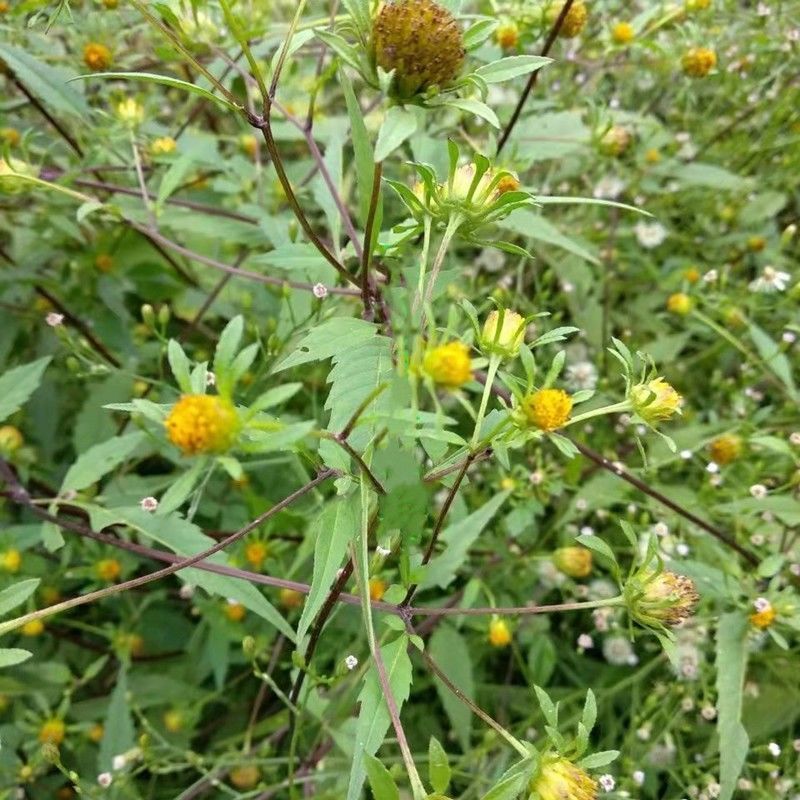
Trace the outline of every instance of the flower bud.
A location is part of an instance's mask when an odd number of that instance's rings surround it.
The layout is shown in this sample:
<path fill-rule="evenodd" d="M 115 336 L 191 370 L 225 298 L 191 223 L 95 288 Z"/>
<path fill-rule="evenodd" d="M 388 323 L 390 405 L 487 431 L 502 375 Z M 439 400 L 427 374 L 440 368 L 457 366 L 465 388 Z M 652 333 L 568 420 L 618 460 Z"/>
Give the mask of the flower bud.
<path fill-rule="evenodd" d="M 666 307 L 669 312 L 681 316 L 686 316 L 691 310 L 693 306 L 692 298 L 684 293 L 681 292 L 670 295 L 667 300 Z"/>
<path fill-rule="evenodd" d="M 628 129 L 620 125 L 613 125 L 604 133 L 600 140 L 599 145 L 600 152 L 606 155 L 616 157 L 621 156 L 628 148 L 632 140 L 632 135 Z"/>
<path fill-rule="evenodd" d="M 108 47 L 101 43 L 91 42 L 84 47 L 83 54 L 84 63 L 93 71 L 103 71 L 108 69 L 112 62 L 112 57 L 111 52 Z"/>
<path fill-rule="evenodd" d="M 494 354 L 506 358 L 515 358 L 524 342 L 525 330 L 525 319 L 519 314 L 505 308 L 491 311 L 485 321 L 480 337 L 480 347 L 487 354 Z"/>
<path fill-rule="evenodd" d="M 143 122 L 144 118 L 144 108 L 134 98 L 127 98 L 118 104 L 116 109 L 119 119 L 129 127 L 134 128 Z"/>
<path fill-rule="evenodd" d="M 567 759 L 555 753 L 551 753 L 543 756 L 537 773 L 530 783 L 530 790 L 542 800 L 596 800 L 598 791 L 598 785 L 585 771 Z"/>
<path fill-rule="evenodd" d="M 735 434 L 723 434 L 716 438 L 710 443 L 709 448 L 711 460 L 720 465 L 725 465 L 734 461 L 741 455 L 743 447 L 743 443 L 741 438 Z"/>
<path fill-rule="evenodd" d="M 642 419 L 651 424 L 671 418 L 675 413 L 680 413 L 682 398 L 669 383 L 659 377 L 644 383 L 635 385 L 630 389 L 628 397 L 635 411 Z"/>
<path fill-rule="evenodd" d="M 489 641 L 492 646 L 496 648 L 503 648 L 509 645 L 512 639 L 510 630 L 505 620 L 495 616 L 490 622 L 488 636 Z"/>
<path fill-rule="evenodd" d="M 690 578 L 668 571 L 656 571 L 648 568 L 641 570 L 627 582 L 624 588 L 624 598 L 631 616 L 644 625 L 659 624 L 670 627 L 677 625 L 691 616 L 699 599 L 694 583 Z"/>
<path fill-rule="evenodd" d="M 387 72 L 395 71 L 393 90 L 401 98 L 410 98 L 435 86 L 446 87 L 457 77 L 462 67 L 465 55 L 462 33 L 452 13 L 432 0 L 394 0 L 383 5 L 373 23 L 372 46 L 375 63 Z"/>
<path fill-rule="evenodd" d="M 611 34 L 611 38 L 616 44 L 625 45 L 631 42 L 635 36 L 635 31 L 631 23 L 622 21 L 617 23 L 612 27 Z"/>
<path fill-rule="evenodd" d="M 591 574 L 593 563 L 592 555 L 591 551 L 586 548 L 575 546 L 570 546 L 557 549 L 553 554 L 552 559 L 554 564 L 561 572 L 570 577 L 575 578 L 585 578 Z"/>
<path fill-rule="evenodd" d="M 21 433 L 15 426 L 9 425 L 0 426 L 0 454 L 5 455 L 11 455 L 17 451 L 24 443 L 24 439 Z"/>
<path fill-rule="evenodd" d="M 30 186 L 30 182 L 24 179 L 26 177 L 36 177 L 36 171 L 34 167 L 26 162 L 19 159 L 13 158 L 5 159 L 0 156 L 0 194 L 17 194 L 25 190 Z"/>

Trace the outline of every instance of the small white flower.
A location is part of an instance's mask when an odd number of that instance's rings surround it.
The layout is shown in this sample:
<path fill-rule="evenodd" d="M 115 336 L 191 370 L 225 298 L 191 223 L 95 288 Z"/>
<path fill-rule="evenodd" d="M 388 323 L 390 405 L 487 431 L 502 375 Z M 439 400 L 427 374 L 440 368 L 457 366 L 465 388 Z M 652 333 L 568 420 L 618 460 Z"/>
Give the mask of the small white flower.
<path fill-rule="evenodd" d="M 565 376 L 568 387 L 574 391 L 585 390 L 594 390 L 597 384 L 598 375 L 594 364 L 588 361 L 582 361 L 569 365 L 566 369 Z"/>
<path fill-rule="evenodd" d="M 768 749 L 771 755 L 776 758 L 780 756 L 782 751 L 780 746 L 775 742 L 770 742 L 768 745 Z"/>
<path fill-rule="evenodd" d="M 688 712 L 694 709 L 694 701 L 691 696 L 687 696 L 682 699 L 681 704 L 681 708 L 684 712 Z"/>
<path fill-rule="evenodd" d="M 706 467 L 706 471 L 711 474 L 715 474 L 719 472 L 719 468 L 718 464 L 712 461 L 708 463 Z"/>
<path fill-rule="evenodd" d="M 498 272 L 504 268 L 506 260 L 504 254 L 500 251 L 494 248 L 485 248 L 479 255 L 473 264 L 477 269 L 492 273 Z"/>
<path fill-rule="evenodd" d="M 711 269 L 704 274 L 702 279 L 706 283 L 711 283 L 715 282 L 718 278 L 718 271 L 715 269 Z"/>
<path fill-rule="evenodd" d="M 648 741 L 651 737 L 651 728 L 649 724 L 645 724 L 639 728 L 636 732 L 637 738 L 641 741 Z"/>
<path fill-rule="evenodd" d="M 599 782 L 601 787 L 605 792 L 609 792 L 613 791 L 616 785 L 614 778 L 609 774 L 604 774 L 599 777 Z"/>
<path fill-rule="evenodd" d="M 715 719 L 717 714 L 716 708 L 711 705 L 706 705 L 702 707 L 700 712 L 702 717 L 707 721 L 711 721 Z"/>
<path fill-rule="evenodd" d="M 588 501 L 584 498 L 578 498 L 575 503 L 576 510 L 581 511 L 585 511 L 588 507 Z"/>
<path fill-rule="evenodd" d="M 791 277 L 789 273 L 777 270 L 771 266 L 765 266 L 761 275 L 749 284 L 750 291 L 764 293 L 781 292 L 785 290 Z"/>
<path fill-rule="evenodd" d="M 46 324 L 51 327 L 57 327 L 63 325 L 64 315 L 59 313 L 51 312 L 46 315 L 45 320 Z"/>
<path fill-rule="evenodd" d="M 206 386 L 211 387 L 215 386 L 216 382 L 216 378 L 215 374 L 211 371 L 206 371 Z"/>
<path fill-rule="evenodd" d="M 712 475 L 709 480 L 710 484 L 714 487 L 718 487 L 722 484 L 723 480 L 721 475 Z"/>
<path fill-rule="evenodd" d="M 781 336 L 783 342 L 788 344 L 792 344 L 797 340 L 796 334 L 792 331 L 787 330 L 782 333 L 782 338 Z"/>
<path fill-rule="evenodd" d="M 357 657 L 351 654 L 346 657 L 344 662 L 347 669 L 351 671 L 357 667 L 359 663 Z"/>
<path fill-rule="evenodd" d="M 797 739 L 793 740 L 793 748 L 796 752 L 800 753 L 800 739 Z"/>
<path fill-rule="evenodd" d="M 562 290 L 565 294 L 569 294 L 573 292 L 575 287 L 573 283 L 565 280 L 561 282 L 561 286 Z"/>
<path fill-rule="evenodd" d="M 680 450 L 679 456 L 684 460 L 689 460 L 692 458 L 693 454 L 691 450 L 685 449 L 681 451 Z"/>
<path fill-rule="evenodd" d="M 580 528 L 580 534 L 584 536 L 590 536 L 594 535 L 594 530 L 591 526 L 585 525 Z"/>
<path fill-rule="evenodd" d="M 750 487 L 749 491 L 752 496 L 757 499 L 763 499 L 767 494 L 767 488 L 762 484 L 755 484 Z"/>
<path fill-rule="evenodd" d="M 529 474 L 529 479 L 530 483 L 535 486 L 542 484 L 545 478 L 544 473 L 540 470 L 535 470 Z"/>
<path fill-rule="evenodd" d="M 665 227 L 657 222 L 651 223 L 639 222 L 634 227 L 634 233 L 640 245 L 648 249 L 655 248 L 662 244 L 667 235 L 667 231 Z"/>
<path fill-rule="evenodd" d="M 99 774 L 97 778 L 97 782 L 101 787 L 106 788 L 110 786 L 112 782 L 112 776 L 110 772 L 104 772 Z"/>
<path fill-rule="evenodd" d="M 388 556 L 391 552 L 391 548 L 385 548 L 380 545 L 376 545 L 376 551 L 380 556 L 384 557 Z"/>
<path fill-rule="evenodd" d="M 126 756 L 124 754 L 120 754 L 114 756 L 112 760 L 112 768 L 114 771 L 118 771 L 122 769 L 126 766 L 127 760 Z"/>
<path fill-rule="evenodd" d="M 577 643 L 579 648 L 584 649 L 589 649 L 593 648 L 594 644 L 592 637 L 588 634 L 584 633 L 578 636 Z"/>
<path fill-rule="evenodd" d="M 318 299 L 325 299 L 328 295 L 328 288 L 324 284 L 320 283 L 313 284 L 312 291 L 313 295 Z"/>
<path fill-rule="evenodd" d="M 681 542 L 676 545 L 676 551 L 679 556 L 685 557 L 689 554 L 690 550 L 689 546 L 686 544 Z"/>
<path fill-rule="evenodd" d="M 625 182 L 615 176 L 606 176 L 597 182 L 593 191 L 593 197 L 600 199 L 616 199 L 621 194 L 625 187 Z"/>
<path fill-rule="evenodd" d="M 797 431 L 790 434 L 789 439 L 790 443 L 795 446 L 800 446 L 800 431 Z"/>
<path fill-rule="evenodd" d="M 758 16 L 763 17 L 769 16 L 771 14 L 771 10 L 767 4 L 763 2 L 759 2 L 757 6 L 756 12 Z"/>
<path fill-rule="evenodd" d="M 140 502 L 140 508 L 144 511 L 149 512 L 153 512 L 157 510 L 159 504 L 157 499 L 152 496 L 148 496 L 143 498 Z"/>
<path fill-rule="evenodd" d="M 194 586 L 187 583 L 182 585 L 179 591 L 180 597 L 185 600 L 191 599 L 194 594 Z"/>
<path fill-rule="evenodd" d="M 709 798 L 717 798 L 720 796 L 721 788 L 720 784 L 714 781 L 710 781 L 706 788 Z"/>
<path fill-rule="evenodd" d="M 753 601 L 753 606 L 756 612 L 761 612 L 765 611 L 771 607 L 770 601 L 766 598 L 762 597 L 758 597 Z"/>
<path fill-rule="evenodd" d="M 635 770 L 632 775 L 633 782 L 638 786 L 643 786 L 645 779 L 645 775 L 644 771 L 640 770 Z"/>
<path fill-rule="evenodd" d="M 669 527 L 663 522 L 657 522 L 653 527 L 653 532 L 656 536 L 663 537 L 669 535 Z"/>
<path fill-rule="evenodd" d="M 750 543 L 756 546 L 760 546 L 764 544 L 765 538 L 763 534 L 755 533 L 750 536 Z"/>
<path fill-rule="evenodd" d="M 792 563 L 789 567 L 789 571 L 794 575 L 800 577 L 800 563 Z"/>

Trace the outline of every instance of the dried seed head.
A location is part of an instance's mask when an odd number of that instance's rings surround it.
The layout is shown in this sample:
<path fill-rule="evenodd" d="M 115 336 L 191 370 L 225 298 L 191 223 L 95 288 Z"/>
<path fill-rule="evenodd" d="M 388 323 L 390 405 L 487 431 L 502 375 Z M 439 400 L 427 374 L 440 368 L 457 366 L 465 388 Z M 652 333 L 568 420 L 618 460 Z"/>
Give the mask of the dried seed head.
<path fill-rule="evenodd" d="M 394 90 L 400 98 L 409 98 L 433 86 L 445 87 L 459 75 L 465 56 L 462 33 L 455 18 L 451 12 L 431 0 L 398 0 L 384 4 L 373 23 L 372 43 L 376 65 L 388 72 L 395 70 Z"/>

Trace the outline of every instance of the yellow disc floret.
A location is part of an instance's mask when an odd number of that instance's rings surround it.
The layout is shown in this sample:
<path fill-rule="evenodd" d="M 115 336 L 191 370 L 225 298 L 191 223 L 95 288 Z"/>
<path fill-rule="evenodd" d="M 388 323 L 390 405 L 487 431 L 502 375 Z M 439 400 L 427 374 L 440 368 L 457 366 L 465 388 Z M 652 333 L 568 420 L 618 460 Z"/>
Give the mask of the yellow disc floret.
<path fill-rule="evenodd" d="M 9 425 L 0 426 L 0 453 L 6 455 L 10 455 L 17 451 L 24 443 L 24 439 L 22 434 L 15 426 Z"/>
<path fill-rule="evenodd" d="M 521 407 L 528 423 L 546 431 L 553 431 L 563 426 L 569 418 L 572 410 L 573 402 L 569 395 L 561 389 L 540 389 L 528 395 L 522 400 Z"/>
<path fill-rule="evenodd" d="M 557 568 L 567 576 L 575 578 L 584 578 L 591 574 L 593 562 L 591 551 L 585 548 L 576 546 L 570 546 L 557 549 L 553 554 L 553 562 Z"/>
<path fill-rule="evenodd" d="M 706 47 L 696 47 L 688 50 L 683 56 L 681 62 L 682 68 L 685 74 L 691 77 L 703 77 L 709 74 L 716 65 L 717 61 L 717 57 L 714 50 Z"/>
<path fill-rule="evenodd" d="M 98 578 L 109 583 L 115 582 L 121 576 L 121 566 L 118 560 L 111 558 L 102 559 L 95 564 L 95 572 Z"/>
<path fill-rule="evenodd" d="M 373 22 L 372 45 L 376 64 L 387 72 L 395 71 L 394 87 L 399 96 L 407 98 L 434 86 L 445 87 L 455 79 L 461 70 L 465 55 L 462 33 L 452 12 L 432 0 L 396 0 L 384 4 Z"/>
<path fill-rule="evenodd" d="M 777 617 L 777 613 L 772 605 L 768 603 L 765 607 L 749 616 L 750 623 L 755 627 L 761 630 L 771 627 Z"/>
<path fill-rule="evenodd" d="M 512 638 L 510 630 L 506 622 L 498 617 L 491 620 L 489 627 L 488 638 L 490 643 L 493 647 L 500 648 L 507 647 L 511 642 Z"/>
<path fill-rule="evenodd" d="M 153 155 L 164 155 L 169 154 L 175 151 L 177 146 L 175 139 L 169 136 L 165 136 L 154 139 L 150 146 L 150 150 Z"/>
<path fill-rule="evenodd" d="M 569 9 L 564 19 L 558 35 L 563 38 L 573 38 L 579 35 L 585 26 L 588 18 L 588 10 L 583 0 L 576 0 Z M 546 15 L 547 21 L 551 25 L 555 23 L 562 11 L 564 4 L 563 2 L 554 2 L 548 7 Z"/>
<path fill-rule="evenodd" d="M 611 35 L 614 42 L 622 45 L 630 43 L 635 38 L 635 32 L 632 24 L 628 22 L 618 22 L 611 28 Z"/>
<path fill-rule="evenodd" d="M 736 460 L 741 455 L 743 447 L 743 443 L 741 438 L 735 434 L 730 433 L 720 435 L 711 442 L 709 447 L 711 458 L 717 464 L 724 465 Z"/>
<path fill-rule="evenodd" d="M 5 550 L 0 557 L 0 564 L 5 571 L 15 573 L 19 571 L 22 559 L 20 551 L 14 548 L 10 548 Z"/>
<path fill-rule="evenodd" d="M 224 452 L 229 449 L 236 437 L 239 427 L 239 420 L 235 409 L 230 402 L 217 396 L 205 395 L 184 395 L 173 407 L 165 422 L 166 431 L 170 441 L 187 455 Z"/>
<path fill-rule="evenodd" d="M 100 71 L 108 69 L 112 62 L 112 57 L 111 52 L 108 47 L 100 43 L 90 42 L 84 47 L 83 56 L 84 63 L 93 71 Z"/>
<path fill-rule="evenodd" d="M 54 718 L 50 718 L 41 725 L 38 735 L 39 742 L 43 744 L 53 744 L 57 746 L 63 742 L 65 735 L 65 725 L 62 719 Z"/>
<path fill-rule="evenodd" d="M 529 786 L 531 791 L 537 794 L 540 800 L 595 800 L 598 795 L 598 784 L 582 769 L 567 759 L 555 754 L 543 757 L 538 773 Z"/>
<path fill-rule="evenodd" d="M 455 341 L 429 349 L 423 360 L 423 370 L 435 383 L 453 389 L 461 387 L 472 379 L 472 372 L 469 348 L 461 342 Z"/>
<path fill-rule="evenodd" d="M 693 301 L 687 294 L 680 292 L 669 296 L 667 300 L 666 307 L 669 312 L 680 316 L 684 316 L 690 313 L 693 306 Z"/>

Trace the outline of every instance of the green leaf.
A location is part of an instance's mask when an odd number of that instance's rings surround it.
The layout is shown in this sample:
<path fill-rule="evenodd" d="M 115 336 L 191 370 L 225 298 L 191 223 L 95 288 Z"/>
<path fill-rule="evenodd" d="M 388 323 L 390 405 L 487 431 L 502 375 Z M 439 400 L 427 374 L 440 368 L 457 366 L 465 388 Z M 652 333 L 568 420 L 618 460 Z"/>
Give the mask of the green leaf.
<path fill-rule="evenodd" d="M 45 369 L 52 358 L 48 356 L 25 365 L 10 369 L 0 377 L 0 422 L 4 421 L 21 407 L 39 386 Z"/>
<path fill-rule="evenodd" d="M 448 98 L 445 104 L 450 107 L 459 109 L 475 115 L 485 120 L 495 128 L 500 128 L 500 123 L 494 110 L 485 103 L 474 98 Z"/>
<path fill-rule="evenodd" d="M 552 59 L 540 56 L 522 55 L 505 57 L 482 66 L 474 72 L 488 84 L 506 81 L 522 75 L 531 73 L 552 62 Z"/>
<path fill-rule="evenodd" d="M 23 580 L 6 588 L 0 592 L 0 615 L 3 615 L 23 602 L 34 592 L 40 583 L 40 579 L 31 579 Z"/>
<path fill-rule="evenodd" d="M 736 789 L 736 784 L 746 759 L 749 745 L 749 738 L 741 720 L 747 660 L 747 619 L 741 612 L 732 612 L 722 616 L 718 623 L 716 649 L 717 730 L 719 738 L 721 800 L 731 800 Z"/>
<path fill-rule="evenodd" d="M 363 320 L 347 317 L 335 317 L 311 329 L 305 337 L 299 342 L 295 351 L 277 365 L 274 371 L 278 372 L 313 361 L 324 360 L 375 337 L 376 333 L 376 326 Z"/>
<path fill-rule="evenodd" d="M 231 387 L 229 377 L 231 365 L 239 349 L 244 329 L 244 318 L 239 315 L 230 320 L 221 333 L 215 351 L 213 366 L 220 393 L 225 395 Z"/>
<path fill-rule="evenodd" d="M 233 111 L 240 111 L 242 107 L 214 94 L 208 90 L 194 84 L 169 76 L 143 72 L 102 72 L 76 76 L 70 80 L 74 81 L 101 78 L 131 80 L 137 80 L 164 85 L 191 93 L 221 105 Z"/>
<path fill-rule="evenodd" d="M 104 733 L 100 745 L 98 757 L 98 772 L 111 771 L 114 757 L 125 753 L 135 745 L 135 730 L 128 703 L 128 692 L 127 669 L 126 665 L 121 665 L 117 677 L 116 684 L 111 696 L 104 724 Z"/>
<path fill-rule="evenodd" d="M 182 392 L 190 395 L 193 391 L 191 379 L 191 372 L 189 360 L 180 344 L 176 340 L 172 339 L 168 342 L 167 355 L 170 368 Z"/>
<path fill-rule="evenodd" d="M 499 227 L 512 231 L 528 239 L 532 239 L 561 248 L 593 264 L 597 264 L 601 262 L 590 249 L 591 245 L 587 243 L 561 233 L 555 226 L 543 217 L 524 209 L 513 211 L 507 218 L 498 221 Z"/>
<path fill-rule="evenodd" d="M 476 48 L 490 37 L 498 25 L 498 20 L 493 18 L 486 17 L 475 22 L 464 32 L 463 39 L 464 48 L 468 51 Z"/>
<path fill-rule="evenodd" d="M 358 720 L 356 724 L 355 743 L 347 796 L 347 800 L 359 800 L 365 777 L 364 755 L 374 755 L 382 743 L 391 723 L 390 717 L 382 689 L 373 664 L 366 675 L 364 687 L 359 695 L 360 709 Z M 380 648 L 385 667 L 388 681 L 399 712 L 409 694 L 412 677 L 411 663 L 407 653 L 408 638 L 403 635 Z"/>
<path fill-rule="evenodd" d="M 516 764 L 506 771 L 497 783 L 483 796 L 481 800 L 516 800 L 534 774 L 538 762 L 537 758 L 529 758 Z"/>
<path fill-rule="evenodd" d="M 341 69 L 338 74 L 344 93 L 350 125 L 350 130 L 353 148 L 357 190 L 358 206 L 358 218 L 362 225 L 366 224 L 371 196 L 374 165 L 374 156 L 368 133 L 364 121 L 364 117 L 353 90 L 351 81 Z"/>
<path fill-rule="evenodd" d="M 597 769 L 605 766 L 614 761 L 619 755 L 619 751 L 614 750 L 608 751 L 601 751 L 592 754 L 583 759 L 579 762 L 579 766 L 585 769 Z"/>
<path fill-rule="evenodd" d="M 429 642 L 429 648 L 431 657 L 452 682 L 460 689 L 467 698 L 474 699 L 475 691 L 471 649 L 462 635 L 451 625 L 442 622 L 435 630 Z M 451 725 L 452 730 L 457 737 L 463 751 L 469 752 L 472 723 L 472 714 L 469 708 L 456 697 L 438 678 L 434 678 L 436 689 Z"/>
<path fill-rule="evenodd" d="M 797 399 L 797 392 L 792 373 L 792 366 L 788 358 L 781 350 L 779 345 L 762 329 L 754 323 L 749 324 L 749 334 L 760 356 L 765 363 L 779 379 L 783 383 L 792 399 Z"/>
<path fill-rule="evenodd" d="M 446 752 L 440 743 L 435 737 L 431 737 L 429 744 L 429 760 L 428 765 L 429 781 L 434 791 L 438 793 L 443 793 L 447 790 L 451 777 L 451 770 Z"/>
<path fill-rule="evenodd" d="M 4 61 L 30 92 L 40 100 L 52 112 L 70 114 L 86 123 L 92 112 L 82 95 L 69 86 L 65 73 L 42 62 L 23 50 L 0 43 L 0 60 Z"/>
<path fill-rule="evenodd" d="M 17 648 L 4 648 L 0 650 L 0 668 L 14 666 L 23 662 L 31 658 L 32 653 L 26 650 Z"/>
<path fill-rule="evenodd" d="M 171 483 L 166 493 L 160 498 L 158 507 L 155 513 L 159 515 L 165 515 L 177 510 L 188 498 L 207 466 L 207 460 L 200 458 L 195 460 L 190 468 L 182 473 L 175 481 Z"/>
<path fill-rule="evenodd" d="M 268 390 L 258 397 L 249 407 L 248 411 L 251 416 L 282 404 L 295 395 L 302 386 L 298 381 L 291 383 L 286 383 Z"/>
<path fill-rule="evenodd" d="M 740 190 L 746 187 L 749 182 L 745 179 L 719 166 L 697 162 L 680 165 L 670 172 L 673 177 L 686 186 L 695 186 L 726 190 Z"/>
<path fill-rule="evenodd" d="M 362 66 L 361 61 L 361 50 L 347 42 L 341 35 L 318 28 L 314 30 L 315 35 L 338 55 L 344 62 L 348 64 L 356 70 L 360 71 Z"/>
<path fill-rule="evenodd" d="M 117 436 L 90 448 L 85 453 L 81 454 L 68 471 L 61 486 L 61 493 L 69 491 L 79 491 L 95 483 L 105 475 L 124 462 L 145 439 L 145 432 L 138 431 L 124 436 Z"/>
<path fill-rule="evenodd" d="M 156 200 L 156 204 L 159 209 L 163 206 L 165 202 L 185 181 L 187 175 L 196 163 L 193 155 L 188 153 L 181 156 L 170 165 L 160 182 Z"/>
<path fill-rule="evenodd" d="M 365 753 L 364 758 L 364 764 L 372 793 L 375 800 L 399 800 L 400 796 L 399 791 L 390 773 L 378 759 L 371 755 Z"/>
<path fill-rule="evenodd" d="M 360 524 L 360 499 L 357 492 L 346 498 L 341 498 L 327 505 L 311 529 L 309 536 L 315 541 L 313 572 L 310 590 L 298 625 L 297 640 L 302 641 L 314 619 L 324 603 L 326 597 L 334 582 L 349 544 L 358 533 Z"/>
<path fill-rule="evenodd" d="M 375 148 L 374 159 L 376 163 L 384 160 L 416 132 L 420 122 L 418 109 L 400 106 L 393 106 L 387 112 L 380 129 Z"/>

